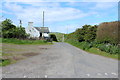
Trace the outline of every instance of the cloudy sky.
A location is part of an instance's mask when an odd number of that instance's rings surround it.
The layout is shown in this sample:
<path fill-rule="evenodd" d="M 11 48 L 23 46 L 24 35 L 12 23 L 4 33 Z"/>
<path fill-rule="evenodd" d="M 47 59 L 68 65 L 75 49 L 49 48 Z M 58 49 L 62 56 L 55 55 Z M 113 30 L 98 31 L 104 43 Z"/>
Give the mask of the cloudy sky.
<path fill-rule="evenodd" d="M 12 20 L 15 25 L 19 25 L 19 21 L 21 18 L 24 27 L 26 27 L 28 26 L 28 22 L 30 21 L 34 22 L 34 26 L 37 27 L 43 26 L 42 25 L 42 11 L 45 11 L 45 26 L 51 28 L 49 29 L 53 32 L 59 32 L 68 33 L 72 32 L 76 30 L 76 28 L 80 28 L 82 26 L 86 24 L 94 25 L 103 22 L 117 21 L 118 19 L 118 4 L 117 0 L 101 0 L 101 2 L 98 2 L 94 0 L 83 0 L 78 2 L 77 0 L 76 1 L 70 0 L 72 1 L 64 0 L 65 1 L 60 0 L 59 2 L 59 0 L 53 1 L 55 2 L 48 0 L 45 1 L 41 0 L 4 0 L 1 2 L 0 9 L 0 20 L 2 15 L 3 17 L 3 19 L 8 18 Z"/>

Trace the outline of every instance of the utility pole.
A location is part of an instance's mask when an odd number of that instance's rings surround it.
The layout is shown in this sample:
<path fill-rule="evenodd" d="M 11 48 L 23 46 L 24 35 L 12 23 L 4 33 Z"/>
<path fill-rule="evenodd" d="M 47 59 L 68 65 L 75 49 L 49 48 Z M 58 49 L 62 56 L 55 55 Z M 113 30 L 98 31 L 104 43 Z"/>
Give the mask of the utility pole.
<path fill-rule="evenodd" d="M 18 20 L 21 21 L 19 23 L 21 28 L 22 26 L 22 20 Z"/>
<path fill-rule="evenodd" d="M 43 16 L 42 14 L 43 18 L 43 24 L 42 22 L 43 26 L 41 26 L 44 27 L 44 10 L 43 12 Z M 44 38 L 44 28 L 43 28 L 42 33 L 42 38 Z"/>
<path fill-rule="evenodd" d="M 44 10 L 43 12 L 43 28 L 44 26 Z"/>

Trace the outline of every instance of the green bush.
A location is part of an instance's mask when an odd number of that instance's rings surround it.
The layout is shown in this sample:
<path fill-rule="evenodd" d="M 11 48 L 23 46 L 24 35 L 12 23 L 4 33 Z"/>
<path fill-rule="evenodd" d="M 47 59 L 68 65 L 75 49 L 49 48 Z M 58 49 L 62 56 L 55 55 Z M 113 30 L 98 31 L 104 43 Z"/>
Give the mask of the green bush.
<path fill-rule="evenodd" d="M 0 66 L 5 66 L 11 63 L 12 62 L 8 59 L 4 60 L 3 58 L 1 61 L 0 59 Z"/>
<path fill-rule="evenodd" d="M 88 50 L 93 47 L 96 48 L 97 48 L 102 51 L 112 54 L 119 54 L 120 52 L 120 48 L 116 45 L 107 44 L 96 42 L 98 41 L 90 42 L 91 43 L 87 42 L 83 41 L 85 42 L 79 42 L 75 40 L 70 39 L 66 41 L 71 44 L 84 50 Z"/>
<path fill-rule="evenodd" d="M 12 22 L 10 19 L 5 19 L 7 20 L 2 21 L 0 25 L 0 30 L 3 32 L 0 33 L 1 37 L 6 38 L 15 38 L 24 39 L 28 37 L 29 35 L 25 32 L 25 28 L 21 27 L 23 26 L 19 27 L 16 27 Z"/>
<path fill-rule="evenodd" d="M 80 49 L 86 50 L 90 49 L 92 46 L 93 45 L 87 42 L 78 42 L 80 47 L 82 48 Z"/>
<path fill-rule="evenodd" d="M 111 54 L 116 54 L 120 53 L 120 48 L 118 46 L 114 45 L 101 44 L 98 44 L 100 45 L 96 48 L 98 48 L 102 51 L 104 51 Z"/>
<path fill-rule="evenodd" d="M 118 30 L 118 26 L 119 22 L 117 21 L 113 22 L 105 22 L 100 24 L 97 29 L 97 38 L 96 36 L 97 41 L 105 43 L 118 44 L 119 42 Z"/>
<path fill-rule="evenodd" d="M 66 35 L 66 39 L 74 39 L 80 42 L 87 41 L 85 42 L 90 42 L 95 40 L 96 37 L 97 25 L 91 26 L 93 25 L 83 25 L 85 26 L 81 26 L 83 27 L 81 28 L 76 29 L 76 31 L 72 33 Z"/>
<path fill-rule="evenodd" d="M 120 48 L 117 46 L 111 46 L 110 53 L 113 54 L 119 54 L 120 52 Z"/>
<path fill-rule="evenodd" d="M 50 34 L 50 38 L 54 41 L 58 41 L 55 34 Z"/>
<path fill-rule="evenodd" d="M 8 43 L 19 44 L 48 44 L 47 41 L 43 40 L 22 40 L 13 38 L 0 38 L 1 39 L 2 39 L 3 44 L 4 43 Z"/>

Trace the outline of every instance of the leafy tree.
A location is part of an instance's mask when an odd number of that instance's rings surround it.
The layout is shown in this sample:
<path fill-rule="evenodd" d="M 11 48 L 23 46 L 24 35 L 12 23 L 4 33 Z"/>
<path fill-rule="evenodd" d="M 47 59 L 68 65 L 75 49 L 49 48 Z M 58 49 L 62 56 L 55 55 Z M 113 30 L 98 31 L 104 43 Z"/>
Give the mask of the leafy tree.
<path fill-rule="evenodd" d="M 84 34 L 85 34 L 83 30 L 80 28 L 76 30 L 75 33 L 77 40 L 80 42 L 84 41 Z"/>
<path fill-rule="evenodd" d="M 11 23 L 13 22 L 9 19 L 5 19 L 7 20 L 3 21 L 1 27 L 2 27 L 2 31 L 4 31 L 14 28 L 16 28 L 16 26 Z"/>
<path fill-rule="evenodd" d="M 92 26 L 90 25 L 86 25 L 82 26 L 82 28 L 78 28 L 75 32 L 68 34 L 68 37 L 66 38 L 70 39 L 74 39 L 80 42 L 85 41 L 90 42 L 95 40 L 96 38 L 97 25 Z"/>
<path fill-rule="evenodd" d="M 0 26 L 0 29 L 2 29 L 2 37 L 5 38 L 25 38 L 29 35 L 27 33 L 26 35 L 25 28 L 21 27 L 17 27 L 14 25 L 13 25 L 11 20 L 9 19 L 7 19 L 3 21 Z"/>
<path fill-rule="evenodd" d="M 94 41 L 96 37 L 97 26 L 96 25 L 94 26 L 89 26 L 86 30 L 86 34 L 84 36 L 84 40 L 88 42 Z"/>
<path fill-rule="evenodd" d="M 8 38 L 12 38 L 14 33 L 13 34 L 13 29 L 17 28 L 15 27 L 17 26 L 13 25 L 11 20 L 9 19 L 7 19 L 2 22 L 0 28 L 1 26 L 2 32 L 2 37 Z"/>

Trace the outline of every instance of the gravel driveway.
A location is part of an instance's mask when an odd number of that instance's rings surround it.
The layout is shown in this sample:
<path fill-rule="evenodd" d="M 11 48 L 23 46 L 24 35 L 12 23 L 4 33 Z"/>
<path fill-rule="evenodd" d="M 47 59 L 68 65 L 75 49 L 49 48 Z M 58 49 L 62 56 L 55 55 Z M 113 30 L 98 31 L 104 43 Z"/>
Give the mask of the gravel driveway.
<path fill-rule="evenodd" d="M 2 77 L 5 78 L 46 78 L 44 77 L 53 78 L 117 78 L 118 76 L 118 61 L 113 59 L 108 58 L 97 55 L 91 54 L 77 48 L 69 44 L 60 42 L 58 43 L 53 44 L 55 45 L 44 45 L 42 50 L 40 50 L 40 54 L 37 55 L 20 61 L 15 64 L 12 64 L 8 66 L 2 68 L 3 72 L 2 73 Z M 43 47 L 41 46 L 37 46 L 41 48 Z"/>

